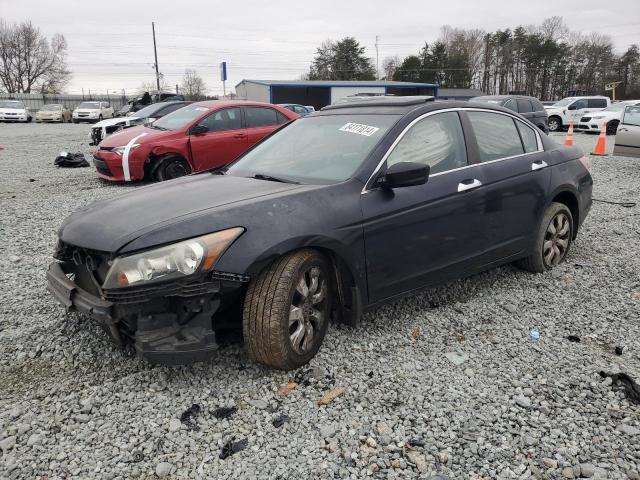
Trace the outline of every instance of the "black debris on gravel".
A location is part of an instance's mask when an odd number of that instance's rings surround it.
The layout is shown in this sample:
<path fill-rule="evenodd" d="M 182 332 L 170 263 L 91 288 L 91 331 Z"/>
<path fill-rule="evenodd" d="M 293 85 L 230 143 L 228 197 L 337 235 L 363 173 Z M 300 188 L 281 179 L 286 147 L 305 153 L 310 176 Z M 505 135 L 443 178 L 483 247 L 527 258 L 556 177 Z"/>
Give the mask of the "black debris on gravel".
<path fill-rule="evenodd" d="M 574 335 L 570 335 L 566 337 L 567 340 L 571 342 L 577 343 L 581 342 L 581 338 L 578 336 Z"/>
<path fill-rule="evenodd" d="M 213 416 L 218 419 L 223 419 L 228 418 L 235 414 L 237 411 L 237 407 L 222 407 L 215 409 L 212 413 Z"/>
<path fill-rule="evenodd" d="M 616 346 L 615 349 L 615 354 L 619 356 L 621 356 L 623 353 L 624 347 L 620 346 Z"/>
<path fill-rule="evenodd" d="M 223 446 L 219 456 L 220 459 L 225 459 L 232 455 L 245 449 L 248 445 L 248 439 L 245 439 L 235 442 L 232 441 L 228 442 Z"/>
<path fill-rule="evenodd" d="M 624 391 L 625 395 L 629 401 L 636 404 L 640 404 L 640 386 L 627 374 L 622 372 L 617 374 L 601 371 L 600 374 L 602 378 L 610 377 L 612 380 L 612 389 L 615 391 Z"/>
<path fill-rule="evenodd" d="M 201 412 L 201 408 L 199 404 L 194 404 L 183 412 L 179 420 L 190 430 L 199 430 L 196 422 L 197 417 Z"/>
<path fill-rule="evenodd" d="M 273 427 L 278 428 L 282 426 L 282 425 L 290 420 L 289 416 L 285 414 L 281 414 L 272 421 Z"/>
<path fill-rule="evenodd" d="M 423 447 L 426 445 L 425 444 L 424 440 L 417 438 L 413 438 L 408 441 L 409 446 L 414 447 Z"/>

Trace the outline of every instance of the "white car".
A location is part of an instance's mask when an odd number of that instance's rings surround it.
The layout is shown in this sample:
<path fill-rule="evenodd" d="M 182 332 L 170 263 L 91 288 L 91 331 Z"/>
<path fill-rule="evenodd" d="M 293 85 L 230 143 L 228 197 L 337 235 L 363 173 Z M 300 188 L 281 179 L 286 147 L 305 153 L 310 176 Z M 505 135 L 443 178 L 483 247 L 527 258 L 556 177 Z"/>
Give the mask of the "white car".
<path fill-rule="evenodd" d="M 72 118 L 74 123 L 78 123 L 82 121 L 97 122 L 107 118 L 113 118 L 113 109 L 108 102 L 96 101 L 87 101 L 82 103 L 74 109 Z"/>
<path fill-rule="evenodd" d="M 191 103 L 187 101 L 171 101 L 152 104 L 136 112 L 124 117 L 116 117 L 100 121 L 93 125 L 89 133 L 90 145 L 98 145 L 103 139 L 119 130 L 134 126 L 148 124 L 166 115 Z"/>
<path fill-rule="evenodd" d="M 23 102 L 18 100 L 0 100 L 0 121 L 32 122 L 33 116 L 29 109 L 25 106 Z"/>
<path fill-rule="evenodd" d="M 551 106 L 545 106 L 549 119 L 548 122 L 549 132 L 560 131 L 568 127 L 570 123 L 577 125 L 582 117 L 587 113 L 603 110 L 611 105 L 610 98 L 603 96 L 583 96 L 579 97 L 567 97 L 557 102 Z"/>
<path fill-rule="evenodd" d="M 613 103 L 607 108 L 598 112 L 593 115 L 589 114 L 582 117 L 576 126 L 576 130 L 593 133 L 599 133 L 603 124 L 606 122 L 606 132 L 609 136 L 615 134 L 621 119 L 627 106 L 635 106 L 640 105 L 640 100 L 629 100 Z"/>

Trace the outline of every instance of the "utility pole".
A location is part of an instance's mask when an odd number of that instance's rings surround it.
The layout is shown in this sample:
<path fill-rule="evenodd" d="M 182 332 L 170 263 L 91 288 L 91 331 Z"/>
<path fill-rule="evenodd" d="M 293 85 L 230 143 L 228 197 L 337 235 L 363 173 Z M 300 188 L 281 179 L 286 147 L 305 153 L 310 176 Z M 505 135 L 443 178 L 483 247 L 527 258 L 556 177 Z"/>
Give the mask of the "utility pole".
<path fill-rule="evenodd" d="M 156 44 L 155 29 L 154 22 L 152 22 L 152 26 L 153 40 L 154 50 L 155 66 L 156 76 L 157 90 L 160 91 L 160 78 L 158 65 L 157 52 Z"/>
<path fill-rule="evenodd" d="M 379 36 L 377 34 L 376 36 L 376 40 L 375 44 L 376 52 L 376 80 L 379 80 L 379 52 L 378 48 L 379 44 L 378 45 L 379 40 Z"/>

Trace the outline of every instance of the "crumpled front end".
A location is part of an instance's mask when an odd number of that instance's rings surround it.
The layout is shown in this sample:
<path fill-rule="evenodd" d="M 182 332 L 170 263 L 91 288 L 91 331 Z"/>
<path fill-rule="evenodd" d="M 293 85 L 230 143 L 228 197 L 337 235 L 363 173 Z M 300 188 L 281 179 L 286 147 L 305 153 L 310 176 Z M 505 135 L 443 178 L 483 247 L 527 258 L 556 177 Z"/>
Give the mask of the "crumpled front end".
<path fill-rule="evenodd" d="M 115 343 L 122 347 L 132 345 L 140 356 L 153 363 L 170 364 L 184 364 L 205 360 L 217 349 L 216 330 L 239 327 L 238 304 L 248 279 L 242 276 L 217 272 L 207 272 L 193 278 L 162 282 L 140 286 L 103 290 L 102 285 L 112 260 L 109 254 L 76 247 L 60 242 L 56 254 L 57 261 L 51 264 L 47 273 L 48 291 L 69 311 L 76 311 L 88 315 L 104 329 Z"/>

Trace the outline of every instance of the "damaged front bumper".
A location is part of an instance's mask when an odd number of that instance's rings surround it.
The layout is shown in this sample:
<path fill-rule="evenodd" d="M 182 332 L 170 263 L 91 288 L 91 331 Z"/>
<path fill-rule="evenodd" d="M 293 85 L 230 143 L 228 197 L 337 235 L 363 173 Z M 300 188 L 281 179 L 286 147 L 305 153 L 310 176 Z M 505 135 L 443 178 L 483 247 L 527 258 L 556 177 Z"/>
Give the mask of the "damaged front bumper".
<path fill-rule="evenodd" d="M 207 359 L 218 347 L 215 336 L 216 330 L 237 327 L 239 323 L 237 306 L 247 279 L 241 276 L 229 274 L 209 274 L 207 278 L 201 278 L 187 282 L 168 282 L 136 287 L 108 290 L 102 290 L 94 279 L 93 273 L 83 266 L 72 261 L 51 263 L 47 273 L 47 289 L 69 311 L 77 311 L 88 315 L 103 327 L 115 343 L 122 347 L 131 344 L 140 356 L 153 363 L 174 365 L 190 363 Z"/>

